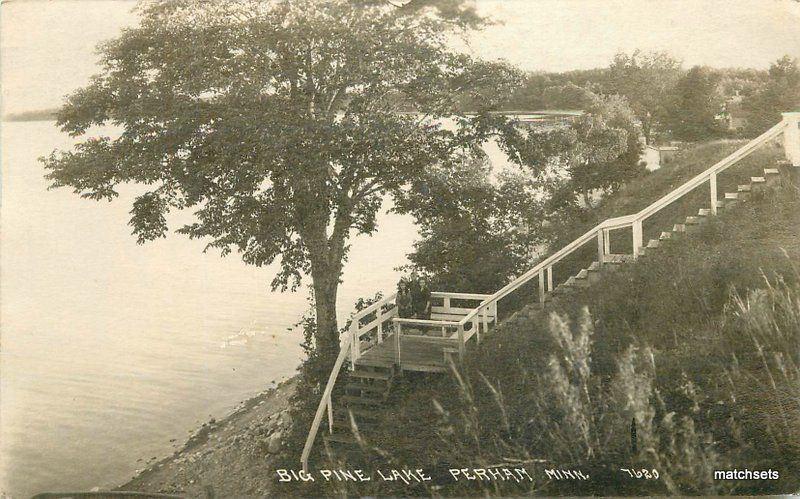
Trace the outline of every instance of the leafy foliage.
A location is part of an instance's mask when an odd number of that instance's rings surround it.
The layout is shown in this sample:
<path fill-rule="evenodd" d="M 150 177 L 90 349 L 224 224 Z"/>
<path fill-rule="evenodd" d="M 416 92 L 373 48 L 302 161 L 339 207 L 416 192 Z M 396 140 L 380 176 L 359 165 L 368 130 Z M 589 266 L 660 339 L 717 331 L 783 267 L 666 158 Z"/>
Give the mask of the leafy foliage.
<path fill-rule="evenodd" d="M 396 209 L 413 215 L 420 229 L 421 239 L 415 243 L 414 250 L 409 256 L 410 268 L 430 278 L 432 286 L 437 290 L 467 292 L 493 292 L 504 284 L 521 269 L 529 257 L 532 246 L 538 237 L 535 231 L 538 201 L 526 191 L 535 188 L 535 183 L 520 176 L 501 174 L 496 184 L 492 182 L 490 166 L 485 157 L 464 157 L 461 161 L 446 167 L 434 168 L 399 201 Z"/>
<path fill-rule="evenodd" d="M 800 70 L 796 60 L 784 55 L 770 66 L 766 83 L 751 95 L 742 101 L 742 107 L 747 120 L 747 128 L 750 134 L 761 133 L 782 119 L 779 113 L 783 112 L 800 110 Z"/>
<path fill-rule="evenodd" d="M 427 175 L 430 168 L 463 154 L 482 133 L 467 120 L 458 120 L 456 130 L 444 128 L 439 118 L 453 114 L 460 94 L 491 88 L 499 97 L 516 82 L 516 72 L 502 65 L 483 63 L 450 51 L 444 41 L 453 24 L 436 15 L 411 15 L 427 5 L 443 16 L 467 14 L 456 1 L 409 2 L 403 9 L 386 2 L 288 0 L 208 3 L 198 0 L 165 0 L 142 5 L 142 24 L 101 46 L 101 71 L 88 86 L 73 93 L 59 113 L 58 125 L 72 136 L 84 136 L 91 126 L 116 125 L 123 129 L 118 137 L 89 138 L 70 151 L 57 151 L 43 160 L 53 187 L 68 187 L 91 199 L 114 199 L 118 184 L 137 183 L 151 187 L 133 205 L 131 225 L 140 242 L 165 236 L 169 210 L 193 209 L 196 221 L 177 230 L 185 235 L 206 240 L 225 255 L 236 250 L 247 264 L 262 266 L 279 258 L 282 268 L 273 282 L 273 288 L 296 289 L 303 275 L 311 275 L 317 312 L 316 320 L 326 347 L 337 349 L 335 298 L 350 235 L 374 232 L 376 214 L 385 195 L 401 196 L 405 188 Z M 483 102 L 489 108 L 496 103 L 489 99 Z"/>
<path fill-rule="evenodd" d="M 664 52 L 644 53 L 638 50 L 629 55 L 622 53 L 617 54 L 609 67 L 612 93 L 625 96 L 628 100 L 637 117 L 641 123 L 644 136 L 649 143 L 652 137 L 654 120 L 664 115 L 665 108 L 669 100 L 668 96 L 681 74 L 680 61 Z"/>
<path fill-rule="evenodd" d="M 671 101 L 665 116 L 665 121 L 675 138 L 682 140 L 695 141 L 712 138 L 719 133 L 719 125 L 715 117 L 723 107 L 722 97 L 718 90 L 719 77 L 707 68 L 696 66 L 688 71 L 676 84 Z"/>

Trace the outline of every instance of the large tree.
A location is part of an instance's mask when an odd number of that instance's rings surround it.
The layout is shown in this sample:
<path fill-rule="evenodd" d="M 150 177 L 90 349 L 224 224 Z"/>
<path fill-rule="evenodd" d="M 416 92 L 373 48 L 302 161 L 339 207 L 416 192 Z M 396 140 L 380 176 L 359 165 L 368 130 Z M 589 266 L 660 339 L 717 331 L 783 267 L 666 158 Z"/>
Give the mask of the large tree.
<path fill-rule="evenodd" d="M 505 133 L 500 136 L 501 144 L 513 160 L 535 176 L 544 190 L 553 215 L 567 212 L 573 217 L 576 213 L 591 214 L 596 195 L 615 190 L 628 180 L 644 171 L 640 158 L 642 150 L 639 131 L 635 123 L 634 114 L 624 98 L 616 95 L 600 96 L 587 89 L 571 84 L 548 88 L 543 95 L 545 107 L 580 109 L 585 112 L 568 126 L 535 128 L 526 133 L 507 128 Z"/>
<path fill-rule="evenodd" d="M 644 137 L 649 145 L 652 139 L 654 122 L 663 117 L 668 101 L 669 95 L 678 79 L 683 73 L 680 62 L 665 52 L 644 53 L 638 50 L 630 54 L 620 53 L 615 56 L 609 68 L 609 93 L 614 93 L 625 96 L 641 124 Z"/>
<path fill-rule="evenodd" d="M 795 111 L 800 110 L 800 69 L 796 59 L 784 56 L 770 65 L 767 81 L 762 86 L 742 101 L 742 107 L 747 121 L 746 130 L 752 135 L 757 135 L 781 120 L 781 112 Z"/>
<path fill-rule="evenodd" d="M 447 31 L 463 12 L 453 11 L 458 1 L 416 2 L 413 9 L 389 1 L 297 0 L 214 2 L 178 0 L 152 2 L 141 6 L 141 24 L 101 47 L 101 70 L 90 85 L 73 93 L 60 111 L 58 125 L 75 137 L 85 136 L 90 127 L 112 125 L 122 130 L 118 136 L 87 137 L 70 151 L 56 151 L 43 160 L 54 187 L 70 187 L 83 196 L 96 200 L 116 198 L 118 184 L 137 183 L 149 188 L 133 202 L 130 224 L 140 243 L 165 236 L 169 210 L 192 209 L 196 220 L 176 231 L 203 240 L 224 254 L 237 251 L 246 263 L 261 266 L 279 259 L 281 267 L 272 287 L 295 289 L 304 275 L 311 276 L 316 311 L 317 347 L 328 352 L 337 351 L 336 296 L 350 236 L 374 232 L 377 212 L 385 195 L 398 195 L 434 165 L 444 164 L 467 151 L 483 132 L 466 119 L 456 119 L 456 128 L 443 126 L 440 118 L 451 115 L 459 95 L 465 92 L 502 96 L 517 74 L 499 65 L 483 64 L 447 49 Z M 493 100 L 484 98 L 483 105 L 490 108 Z"/>
<path fill-rule="evenodd" d="M 694 66 L 676 83 L 670 104 L 665 114 L 665 122 L 674 137 L 681 140 L 697 141 L 712 137 L 720 132 L 720 127 L 716 118 L 722 108 L 723 98 L 718 85 L 720 76 L 707 67 Z"/>

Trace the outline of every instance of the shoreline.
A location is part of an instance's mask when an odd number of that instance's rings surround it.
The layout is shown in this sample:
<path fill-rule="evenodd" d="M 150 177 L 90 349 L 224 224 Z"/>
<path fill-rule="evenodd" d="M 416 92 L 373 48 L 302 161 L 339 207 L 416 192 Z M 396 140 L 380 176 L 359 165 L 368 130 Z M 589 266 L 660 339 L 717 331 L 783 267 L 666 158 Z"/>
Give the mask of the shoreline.
<path fill-rule="evenodd" d="M 205 497 L 243 495 L 268 495 L 272 484 L 273 458 L 281 450 L 283 433 L 292 422 L 287 411 L 289 398 L 293 395 L 297 382 L 297 374 L 266 390 L 241 403 L 234 411 L 218 421 L 213 418 L 196 429 L 180 449 L 168 456 L 149 464 L 131 479 L 112 490 L 185 495 L 192 497 Z"/>

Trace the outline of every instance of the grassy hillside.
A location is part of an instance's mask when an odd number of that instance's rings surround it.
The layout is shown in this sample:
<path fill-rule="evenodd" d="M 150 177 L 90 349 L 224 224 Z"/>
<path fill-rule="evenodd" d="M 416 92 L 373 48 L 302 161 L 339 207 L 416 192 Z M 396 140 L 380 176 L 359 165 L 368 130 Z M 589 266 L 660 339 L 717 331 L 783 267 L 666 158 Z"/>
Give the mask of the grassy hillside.
<path fill-rule="evenodd" d="M 394 393 L 390 410 L 357 453 L 337 466 L 353 469 L 424 468 L 435 480 L 418 485 L 378 481 L 346 486 L 318 483 L 276 490 L 287 494 L 466 495 L 501 494 L 575 495 L 785 493 L 800 490 L 800 255 L 800 203 L 797 188 L 785 181 L 782 187 L 722 213 L 699 234 L 673 244 L 615 272 L 604 273 L 601 283 L 553 303 L 545 311 L 531 303 L 506 320 L 448 376 L 406 373 Z M 736 148 L 737 144 L 715 143 L 686 152 L 671 168 L 656 172 L 634 183 L 601 207 L 602 218 L 635 212 Z M 525 466 L 535 478 L 535 483 L 460 481 L 449 480 L 448 468 L 481 468 L 493 465 Z M 778 152 L 769 150 L 755 155 L 720 180 L 720 192 L 773 163 Z M 714 469 L 778 470 L 780 480 L 713 480 Z M 653 230 L 665 230 L 682 217 L 708 204 L 689 200 L 674 205 L 672 219 L 654 220 Z M 586 481 L 547 479 L 545 468 L 580 470 L 591 478 Z M 657 470 L 659 479 L 634 478 L 620 468 Z"/>

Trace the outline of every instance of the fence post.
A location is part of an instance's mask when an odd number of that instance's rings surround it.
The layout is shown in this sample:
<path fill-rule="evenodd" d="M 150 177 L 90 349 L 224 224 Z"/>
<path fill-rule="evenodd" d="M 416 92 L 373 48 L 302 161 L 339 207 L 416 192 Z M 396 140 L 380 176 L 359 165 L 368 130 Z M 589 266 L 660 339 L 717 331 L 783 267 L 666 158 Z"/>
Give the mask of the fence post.
<path fill-rule="evenodd" d="M 463 360 L 464 353 L 465 349 L 464 338 L 464 325 L 460 324 L 458 326 L 458 338 L 459 346 L 458 344 L 459 356 L 459 360 Z"/>
<path fill-rule="evenodd" d="M 545 293 L 546 295 L 545 282 L 545 270 L 542 268 L 539 272 L 539 299 L 540 303 L 544 303 L 546 298 Z"/>
<path fill-rule="evenodd" d="M 382 305 L 376 311 L 378 323 L 377 330 L 377 342 L 378 344 L 382 343 L 383 339 L 383 324 Z"/>
<path fill-rule="evenodd" d="M 784 128 L 783 141 L 786 158 L 793 166 L 800 167 L 800 112 L 788 112 L 782 114 L 783 118 L 786 123 L 786 127 Z"/>
<path fill-rule="evenodd" d="M 353 365 L 360 355 L 360 341 L 358 337 L 359 322 L 360 318 L 356 315 L 350 325 L 351 345 L 351 361 Z"/>
<path fill-rule="evenodd" d="M 713 215 L 717 215 L 717 180 L 716 173 L 712 173 L 709 178 L 710 194 L 711 208 L 711 212 Z"/>
<path fill-rule="evenodd" d="M 604 229 L 600 229 L 597 234 L 598 254 L 598 262 L 601 266 L 604 262 L 605 254 L 605 236 Z"/>
<path fill-rule="evenodd" d="M 643 244 L 642 221 L 640 220 L 635 220 L 632 226 L 633 238 L 633 255 L 634 259 L 638 258 L 640 250 Z"/>
<path fill-rule="evenodd" d="M 401 340 L 402 326 L 399 322 L 395 324 L 395 335 L 396 363 L 400 368 L 401 364 Z"/>

